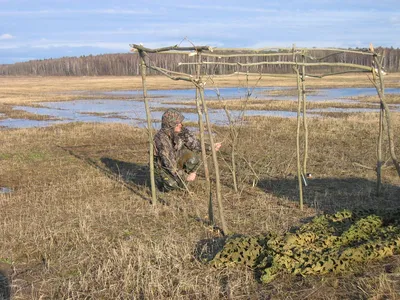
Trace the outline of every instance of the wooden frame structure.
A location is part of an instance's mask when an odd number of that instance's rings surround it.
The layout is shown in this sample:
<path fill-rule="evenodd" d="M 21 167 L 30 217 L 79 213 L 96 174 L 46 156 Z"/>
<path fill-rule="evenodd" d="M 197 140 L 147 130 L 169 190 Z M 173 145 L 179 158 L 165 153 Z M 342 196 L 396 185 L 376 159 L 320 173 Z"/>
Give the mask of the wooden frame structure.
<path fill-rule="evenodd" d="M 267 65 L 286 65 L 291 66 L 296 76 L 298 93 L 296 146 L 297 156 L 297 174 L 299 190 L 299 208 L 303 210 L 303 185 L 307 171 L 308 147 L 308 133 L 306 109 L 306 77 L 323 77 L 346 73 L 366 72 L 372 75 L 372 83 L 376 89 L 379 97 L 380 104 L 379 135 L 377 145 L 377 163 L 376 167 L 377 179 L 377 193 L 380 193 L 381 187 L 382 159 L 382 143 L 383 131 L 385 120 L 391 157 L 400 178 L 400 166 L 396 156 L 389 108 L 385 101 L 383 72 L 382 67 L 383 57 L 374 51 L 373 46 L 363 51 L 329 48 L 288 48 L 237 49 L 227 48 L 213 48 L 209 46 L 201 46 L 181 47 L 177 45 L 163 48 L 151 49 L 135 44 L 131 44 L 132 52 L 138 52 L 141 58 L 141 69 L 144 101 L 146 109 L 149 138 L 152 203 L 156 204 L 156 196 L 154 180 L 153 157 L 153 141 L 150 112 L 147 100 L 146 75 L 146 69 L 154 70 L 166 76 L 172 80 L 180 80 L 191 82 L 196 89 L 196 105 L 199 118 L 200 137 L 202 148 L 202 154 L 208 188 L 210 188 L 210 178 L 205 151 L 203 121 L 203 112 L 205 117 L 210 143 L 213 144 L 213 139 L 210 122 L 207 111 L 207 106 L 204 96 L 204 83 L 201 77 L 206 75 L 200 73 L 200 66 L 219 66 L 223 65 L 244 68 Z M 148 57 L 149 53 L 185 54 L 194 59 L 190 62 L 179 62 L 178 66 L 187 66 L 192 65 L 196 67 L 196 74 L 190 74 L 168 70 L 154 65 Z M 366 65 L 338 62 L 323 62 L 326 58 L 345 53 L 370 56 L 371 65 Z M 212 148 L 212 156 L 215 170 L 216 182 L 216 192 L 222 229 L 227 234 L 228 229 L 225 223 L 221 196 L 219 174 L 216 152 Z M 245 62 L 247 63 L 221 61 L 221 58 L 231 59 L 231 58 L 247 57 L 251 58 L 260 57 L 274 57 L 278 60 L 272 61 Z M 319 74 L 306 73 L 306 69 L 312 69 L 316 67 L 341 67 L 342 71 Z M 234 74 L 245 74 L 249 76 L 261 76 L 265 75 L 274 76 L 279 75 L 268 73 L 251 73 L 247 71 L 234 72 Z M 312 51 L 314 53 L 321 51 L 332 51 L 332 53 L 323 57 L 316 58 L 308 54 Z M 303 145 L 301 145 L 300 136 L 302 129 L 304 133 Z M 283 57 L 292 61 L 279 60 Z M 301 158 L 301 148 L 303 148 L 303 157 Z"/>

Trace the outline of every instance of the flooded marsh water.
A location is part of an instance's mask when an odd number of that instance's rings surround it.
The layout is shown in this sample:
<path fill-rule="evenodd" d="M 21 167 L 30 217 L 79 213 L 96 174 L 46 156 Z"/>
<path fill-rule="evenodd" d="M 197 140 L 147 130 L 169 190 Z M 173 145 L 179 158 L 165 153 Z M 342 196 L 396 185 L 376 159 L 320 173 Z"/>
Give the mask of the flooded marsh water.
<path fill-rule="evenodd" d="M 19 110 L 42 116 L 48 120 L 11 119 L 0 113 L 0 127 L 15 128 L 40 127 L 72 122 L 103 122 L 108 123 L 113 122 L 129 124 L 138 127 L 144 127 L 146 123 L 146 116 L 143 102 L 140 98 L 142 90 L 130 91 L 92 92 L 91 95 L 101 95 L 101 99 L 93 100 L 80 100 L 36 103 L 36 106 L 14 106 L 13 110 Z M 157 129 L 163 112 L 166 108 L 172 107 L 190 111 L 185 113 L 185 120 L 191 122 L 197 122 L 197 113 L 195 113 L 195 89 L 183 89 L 181 90 L 148 90 L 149 104 L 154 125 Z M 298 96 L 292 95 L 282 95 L 286 91 L 291 94 L 288 88 L 274 88 L 270 87 L 250 89 L 242 88 L 205 89 L 205 100 L 248 99 L 267 101 L 281 100 L 296 101 Z M 372 88 L 341 88 L 339 89 L 324 89 L 314 90 L 306 97 L 308 102 L 323 102 L 329 101 L 337 103 L 361 103 L 350 98 L 376 95 L 376 90 Z M 322 117 L 321 113 L 331 112 L 350 113 L 379 111 L 379 104 L 374 108 L 341 108 L 333 107 L 307 110 L 309 116 Z M 281 110 L 245 110 L 245 116 L 254 116 L 297 117 L 297 112 Z M 221 125 L 227 124 L 228 120 L 223 109 L 209 109 L 210 118 L 213 123 Z M 388 94 L 400 94 L 400 88 L 391 88 L 384 90 Z M 242 113 L 238 110 L 231 110 L 232 116 L 237 119 Z M 124 100 L 111 100 L 118 96 L 135 98 Z M 400 111 L 400 105 L 390 105 L 393 110 Z M 82 91 L 75 94 L 83 94 L 88 92 Z M 187 101 L 193 101 L 193 104 L 188 104 Z M 171 105 L 171 99 L 176 103 Z M 177 104 L 181 101 L 186 103 Z M 111 99 L 103 99 L 108 97 Z"/>

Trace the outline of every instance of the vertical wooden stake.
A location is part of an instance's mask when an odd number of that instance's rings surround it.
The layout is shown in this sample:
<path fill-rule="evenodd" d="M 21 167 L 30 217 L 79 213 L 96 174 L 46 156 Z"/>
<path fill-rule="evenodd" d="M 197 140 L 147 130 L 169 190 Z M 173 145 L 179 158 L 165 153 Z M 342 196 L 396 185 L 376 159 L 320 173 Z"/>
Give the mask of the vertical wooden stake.
<path fill-rule="evenodd" d="M 300 160 L 300 139 L 301 117 L 301 103 L 302 95 L 301 84 L 301 80 L 298 67 L 296 67 L 297 78 L 298 94 L 298 99 L 297 120 L 297 136 L 296 141 L 297 163 L 297 171 L 299 190 L 299 203 L 300 209 L 302 212 L 303 208 L 303 189 L 302 176 L 302 172 Z"/>
<path fill-rule="evenodd" d="M 209 169 L 208 165 L 206 149 L 205 144 L 204 131 L 203 112 L 202 112 L 200 96 L 201 92 L 200 90 L 202 85 L 201 78 L 201 52 L 198 52 L 198 63 L 196 66 L 196 105 L 198 116 L 198 122 L 200 134 L 201 147 L 203 164 L 204 164 L 204 169 L 206 181 L 206 188 L 209 194 L 208 213 L 208 217 L 210 225 L 214 225 L 213 207 L 212 202 L 212 194 L 210 180 Z"/>
<path fill-rule="evenodd" d="M 394 138 L 391 120 L 391 117 L 390 110 L 384 98 L 384 82 L 382 72 L 382 68 L 381 64 L 377 58 L 377 54 L 374 57 L 374 63 L 377 68 L 378 75 L 379 81 L 379 86 L 376 84 L 375 86 L 381 103 L 381 107 L 383 107 L 384 111 L 384 116 L 386 120 L 388 136 L 390 154 L 394 165 L 398 174 L 399 178 L 400 176 L 400 165 L 396 156 L 395 151 Z"/>
<path fill-rule="evenodd" d="M 204 129 L 203 114 L 201 106 L 200 93 L 200 87 L 202 83 L 201 80 L 200 64 L 201 60 L 201 52 L 199 52 L 198 55 L 198 60 L 199 64 L 197 64 L 196 69 L 197 76 L 196 83 L 196 105 L 198 116 L 198 121 L 200 136 L 202 155 L 203 162 L 204 166 L 205 176 L 207 183 L 207 187 L 209 190 L 210 185 L 210 181 L 209 170 L 208 166 L 207 159 L 204 134 Z"/>
<path fill-rule="evenodd" d="M 301 118 L 301 114 L 302 92 L 302 88 L 300 74 L 298 65 L 297 65 L 293 67 L 296 73 L 297 77 L 298 100 L 297 119 L 297 131 L 296 142 L 297 164 L 297 175 L 298 179 L 299 195 L 299 205 L 301 212 L 303 209 L 303 191 L 302 172 L 300 160 L 300 138 Z M 297 62 L 297 58 L 295 52 L 295 45 L 293 45 L 293 60 Z"/>
<path fill-rule="evenodd" d="M 383 126 L 384 110 L 382 105 L 380 105 L 380 109 L 379 126 L 379 132 L 377 146 L 377 164 L 376 168 L 377 178 L 377 195 L 378 197 L 381 193 L 381 180 L 382 160 L 382 146 Z"/>
<path fill-rule="evenodd" d="M 149 159 L 150 177 L 151 185 L 152 203 L 154 207 L 157 201 L 155 181 L 154 174 L 154 156 L 153 133 L 153 129 L 151 119 L 151 115 L 147 97 L 146 73 L 146 66 L 144 60 L 145 56 L 144 52 L 140 50 L 139 52 L 141 59 L 141 73 L 143 90 L 143 94 L 146 113 L 147 121 L 148 134 L 149 150 Z"/>
<path fill-rule="evenodd" d="M 203 110 L 205 115 L 208 132 L 211 148 L 214 167 L 215 168 L 216 184 L 216 193 L 219 211 L 220 220 L 221 222 L 224 235 L 230 234 L 225 221 L 224 211 L 223 207 L 221 191 L 220 178 L 219 167 L 215 148 L 214 147 L 214 141 L 212 132 L 211 123 L 208 112 L 206 102 L 204 98 L 204 86 L 199 85 L 200 89 L 200 98 L 203 106 Z"/>
<path fill-rule="evenodd" d="M 306 109 L 306 95 L 305 78 L 306 74 L 305 73 L 305 67 L 303 64 L 302 68 L 301 85 L 302 93 L 303 113 L 303 120 L 304 140 L 304 144 L 303 171 L 303 175 L 307 175 L 307 170 L 308 150 L 308 130 L 307 121 L 306 116 L 307 118 Z M 304 64 L 305 62 L 305 56 L 303 52 L 302 56 L 302 60 Z"/>

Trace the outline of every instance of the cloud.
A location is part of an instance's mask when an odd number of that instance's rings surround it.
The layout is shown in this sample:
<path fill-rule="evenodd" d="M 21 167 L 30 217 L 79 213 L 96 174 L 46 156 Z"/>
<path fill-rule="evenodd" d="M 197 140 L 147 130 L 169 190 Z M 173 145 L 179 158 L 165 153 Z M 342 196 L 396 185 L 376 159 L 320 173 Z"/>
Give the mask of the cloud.
<path fill-rule="evenodd" d="M 71 48 L 90 47 L 106 49 L 112 50 L 129 51 L 130 48 L 128 43 L 116 42 L 117 43 L 105 42 L 51 42 L 43 40 L 41 41 L 43 42 L 30 45 L 30 47 L 35 48 L 49 49 L 54 48 L 67 48 L 65 47 Z"/>
<path fill-rule="evenodd" d="M 75 0 L 41 0 L 39 6 L 26 0 L 9 0 L 0 12 L 0 26 L 4 34 L 0 36 L 0 52 L 7 52 L 6 57 L 59 57 L 65 55 L 74 55 L 125 52 L 129 52 L 131 44 L 143 43 L 145 47 L 156 48 L 178 44 L 189 44 L 189 40 L 195 44 L 227 48 L 291 47 L 294 42 L 297 47 L 352 47 L 356 45 L 368 46 L 371 41 L 375 45 L 399 47 L 400 21 L 400 13 L 395 8 L 399 0 L 372 1 L 368 0 L 341 1 L 321 0 L 287 0 L 283 6 L 282 1 L 272 0 L 267 2 L 249 0 L 244 4 L 237 0 L 203 0 L 198 4 L 174 0 L 138 1 L 131 3 L 124 3 L 115 0 L 107 1 L 99 0 L 95 5 Z"/>
<path fill-rule="evenodd" d="M 6 34 L 8 33 L 0 35 L 0 40 L 5 40 L 15 38 L 10 34 Z"/>
<path fill-rule="evenodd" d="M 119 38 L 129 39 L 129 41 L 140 39 L 164 40 L 167 39 L 181 39 L 187 36 L 194 37 L 196 40 L 200 38 L 216 38 L 220 39 L 235 38 L 239 29 L 243 32 L 251 30 L 258 27 L 258 25 L 250 24 L 244 22 L 230 25 L 222 22 L 199 22 L 195 23 L 189 22 L 185 22 L 184 25 L 177 23 L 152 23 L 142 27 L 133 27 L 129 29 L 115 30 L 91 30 L 81 31 L 80 34 L 90 37 L 95 36 L 103 38 L 101 39 Z M 73 32 L 64 32 L 69 34 L 73 34 Z"/>
<path fill-rule="evenodd" d="M 390 23 L 394 26 L 400 26 L 400 15 L 395 15 L 390 18 Z"/>
<path fill-rule="evenodd" d="M 272 48 L 273 49 L 280 49 L 285 48 L 290 49 L 294 43 L 297 48 L 311 48 L 315 47 L 322 48 L 342 48 L 353 47 L 361 45 L 367 46 L 367 44 L 363 44 L 355 41 L 353 45 L 349 45 L 339 41 L 333 39 L 325 41 L 317 40 L 305 40 L 299 39 L 301 40 L 273 40 L 261 41 L 257 43 L 249 45 L 245 48 L 257 49 L 261 49 L 263 48 L 268 49 Z"/>
<path fill-rule="evenodd" d="M 1 45 L 0 43 L 0 49 L 17 49 L 21 47 L 17 45 Z"/>
<path fill-rule="evenodd" d="M 209 10 L 213 11 L 215 10 L 224 11 L 229 11 L 244 12 L 248 13 L 252 12 L 257 13 L 275 13 L 278 11 L 275 9 L 268 9 L 256 7 L 252 8 L 253 7 L 241 6 L 224 6 L 212 5 L 208 6 L 204 5 L 178 5 L 177 8 L 187 9 L 202 10 Z"/>
<path fill-rule="evenodd" d="M 16 16 L 20 15 L 24 16 L 33 15 L 48 15 L 81 14 L 97 14 L 120 15 L 153 15 L 154 13 L 148 9 L 139 10 L 119 9 L 104 9 L 82 10 L 74 10 L 68 9 L 56 10 L 50 9 L 52 10 L 29 10 L 23 11 L 25 10 L 9 11 L 0 11 L 0 16 Z"/>
<path fill-rule="evenodd" d="M 183 4 L 175 5 L 176 1 L 170 6 L 175 6 L 183 9 L 204 10 L 215 11 L 213 10 L 225 11 L 258 12 L 268 12 L 275 9 L 278 10 L 282 10 L 282 7 L 291 7 L 290 11 L 301 10 L 306 11 L 311 9 L 320 8 L 329 9 L 352 10 L 367 9 L 382 10 L 384 9 L 389 10 L 393 10 L 393 8 L 398 6 L 398 0 L 388 0 L 377 2 L 376 1 L 354 0 L 350 1 L 346 0 L 339 0 L 335 1 L 329 0 L 286 0 L 283 5 L 282 1 L 272 0 L 262 3 L 258 0 L 257 1 L 247 0 L 244 6 L 241 1 L 213 1 L 215 0 L 208 1 L 204 0 L 199 4 Z"/>

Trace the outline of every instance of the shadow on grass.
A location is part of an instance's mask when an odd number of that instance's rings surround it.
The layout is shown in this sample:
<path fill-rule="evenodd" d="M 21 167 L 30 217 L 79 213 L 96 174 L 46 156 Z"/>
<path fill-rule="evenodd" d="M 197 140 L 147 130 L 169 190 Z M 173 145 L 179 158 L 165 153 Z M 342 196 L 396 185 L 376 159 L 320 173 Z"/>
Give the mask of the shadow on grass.
<path fill-rule="evenodd" d="M 321 210 L 326 213 L 333 213 L 339 210 L 346 209 L 354 210 L 355 209 L 370 209 L 397 208 L 400 203 L 400 186 L 385 184 L 382 187 L 382 191 L 380 196 L 376 196 L 376 182 L 362 178 L 317 178 L 313 179 L 307 179 L 307 186 L 303 186 L 303 201 L 305 205 Z M 298 202 L 299 200 L 298 182 L 297 178 L 285 178 L 281 179 L 266 179 L 262 180 L 258 183 L 258 187 L 281 198 L 285 198 L 291 201 Z"/>
<path fill-rule="evenodd" d="M 107 168 L 119 178 L 128 183 L 133 183 L 139 186 L 150 187 L 150 171 L 148 165 L 138 164 L 130 162 L 126 162 L 106 157 L 102 157 L 101 161 Z"/>
<path fill-rule="evenodd" d="M 218 252 L 222 250 L 228 237 L 229 236 L 224 236 L 222 237 L 218 237 L 207 239 L 200 240 L 196 245 L 194 252 L 194 257 L 199 261 L 206 263 L 210 262 L 216 255 Z"/>
<path fill-rule="evenodd" d="M 101 158 L 101 162 L 107 167 L 105 167 L 96 160 L 91 158 L 86 155 L 79 154 L 78 151 L 74 151 L 67 147 L 57 146 L 67 152 L 74 157 L 86 163 L 92 167 L 100 171 L 109 178 L 121 184 L 141 198 L 146 201 L 150 201 L 149 195 L 144 195 L 137 190 L 136 187 L 132 186 L 125 176 L 127 174 L 122 174 L 118 171 L 119 167 L 118 163 L 123 164 L 121 163 L 132 165 L 131 164 L 108 158 Z M 146 183 L 142 179 L 141 183 Z M 126 170 L 126 166 L 122 169 Z M 137 186 L 142 184 L 136 184 Z"/>
<path fill-rule="evenodd" d="M 0 270 L 0 299 L 3 300 L 7 300 L 11 299 L 11 291 L 9 282 L 5 274 L 3 274 Z"/>
<path fill-rule="evenodd" d="M 104 165 L 107 169 L 108 172 L 114 174 L 115 178 L 129 186 L 133 185 L 144 188 L 150 193 L 151 192 L 150 171 L 149 166 L 145 164 L 140 164 L 129 162 L 122 161 L 114 159 L 107 157 L 102 157 L 100 160 Z M 162 204 L 168 206 L 170 204 L 159 190 L 157 190 L 158 194 L 157 200 Z M 180 208 L 177 209 L 181 210 Z"/>

